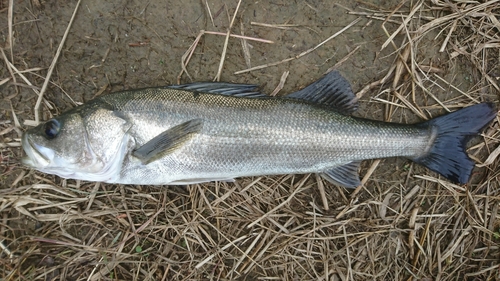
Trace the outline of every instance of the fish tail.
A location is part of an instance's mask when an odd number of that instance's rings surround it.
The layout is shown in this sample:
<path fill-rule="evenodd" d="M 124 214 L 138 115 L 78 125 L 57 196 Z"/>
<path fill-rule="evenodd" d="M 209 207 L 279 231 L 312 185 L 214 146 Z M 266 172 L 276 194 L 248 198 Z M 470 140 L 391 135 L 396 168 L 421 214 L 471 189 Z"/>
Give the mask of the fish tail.
<path fill-rule="evenodd" d="M 466 154 L 466 145 L 471 137 L 478 134 L 491 120 L 495 118 L 497 111 L 493 103 L 480 103 L 425 122 L 418 125 L 424 127 L 433 129 L 435 139 L 432 145 L 429 149 L 428 153 L 412 160 L 442 175 L 452 182 L 463 184 L 468 182 L 475 164 L 473 160 Z"/>

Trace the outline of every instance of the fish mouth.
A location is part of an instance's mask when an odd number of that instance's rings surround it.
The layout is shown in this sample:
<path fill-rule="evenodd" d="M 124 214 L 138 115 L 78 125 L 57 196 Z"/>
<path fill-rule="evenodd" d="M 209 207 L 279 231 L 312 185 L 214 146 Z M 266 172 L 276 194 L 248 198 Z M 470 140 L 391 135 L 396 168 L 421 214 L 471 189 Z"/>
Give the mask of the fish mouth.
<path fill-rule="evenodd" d="M 39 150 L 43 148 L 42 147 L 33 142 L 28 136 L 27 134 L 24 134 L 22 138 L 22 147 L 26 154 L 27 155 L 21 158 L 21 163 L 26 166 L 33 168 L 39 168 L 48 166 L 50 163 L 50 159 Z"/>

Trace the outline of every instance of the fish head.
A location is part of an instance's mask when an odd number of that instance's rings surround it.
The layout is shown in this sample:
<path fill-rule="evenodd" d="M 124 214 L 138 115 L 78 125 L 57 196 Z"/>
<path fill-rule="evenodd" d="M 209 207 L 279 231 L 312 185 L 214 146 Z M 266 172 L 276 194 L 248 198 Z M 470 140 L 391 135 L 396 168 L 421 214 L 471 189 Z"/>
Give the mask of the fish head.
<path fill-rule="evenodd" d="M 20 161 L 25 165 L 45 173 L 54 174 L 64 178 L 80 179 L 90 181 L 108 181 L 119 175 L 122 164 L 129 143 L 128 130 L 131 124 L 111 110 L 94 106 L 85 108 L 77 108 L 26 131 L 22 138 L 22 146 L 27 156 Z"/>

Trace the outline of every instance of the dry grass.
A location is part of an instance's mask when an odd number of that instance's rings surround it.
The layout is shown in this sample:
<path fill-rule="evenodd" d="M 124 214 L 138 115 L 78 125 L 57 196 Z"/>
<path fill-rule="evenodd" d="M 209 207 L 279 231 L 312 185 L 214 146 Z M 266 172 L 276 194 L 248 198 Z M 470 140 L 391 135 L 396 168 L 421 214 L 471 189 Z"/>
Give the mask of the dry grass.
<path fill-rule="evenodd" d="M 38 174 L 20 167 L 17 161 L 20 132 L 13 109 L 11 119 L 0 121 L 2 183 L 7 183 L 0 190 L 0 279 L 6 280 L 349 280 L 500 280 L 500 183 L 500 162 L 498 158 L 499 122 L 494 122 L 468 152 L 484 166 L 469 185 L 458 186 L 424 173 L 415 172 L 416 167 L 408 165 L 396 170 L 398 181 L 370 176 L 381 161 L 372 161 L 363 181 L 364 185 L 353 192 L 334 187 L 311 175 L 250 178 L 240 179 L 233 183 L 216 183 L 166 188 L 115 185 L 61 180 L 52 176 Z M 350 13 L 377 21 L 387 32 L 387 42 L 379 48 L 392 48 L 397 58 L 389 71 L 356 94 L 381 106 L 388 121 L 404 108 L 412 115 L 427 119 L 438 109 L 451 110 L 488 99 L 498 100 L 500 25 L 498 21 L 500 1 L 475 2 L 474 1 L 420 1 L 409 7 L 402 5 L 391 11 L 380 11 L 366 3 Z M 464 93 L 443 78 L 442 73 L 452 71 L 457 64 L 469 64 L 475 87 Z M 435 39 L 441 41 L 441 50 L 447 53 L 450 62 L 440 65 L 429 65 L 422 50 L 427 41 Z M 14 68 L 7 52 L 2 57 L 12 76 L 0 78 L 1 84 L 23 79 L 22 72 Z M 447 100 L 438 99 L 433 90 L 445 88 L 458 94 Z M 197 40 L 182 59 L 185 73 Z M 233 35 L 227 30 L 226 41 Z M 355 49 L 342 61 L 349 60 Z M 14 177 L 13 171 L 24 169 Z M 9 25 L 10 43 L 13 34 Z"/>

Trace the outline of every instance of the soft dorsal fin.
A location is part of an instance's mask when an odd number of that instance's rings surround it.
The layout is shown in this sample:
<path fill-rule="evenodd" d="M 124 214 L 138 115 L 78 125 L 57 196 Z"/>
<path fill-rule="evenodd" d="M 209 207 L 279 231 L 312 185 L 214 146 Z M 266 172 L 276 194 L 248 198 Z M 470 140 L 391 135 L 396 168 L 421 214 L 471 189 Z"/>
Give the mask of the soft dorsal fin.
<path fill-rule="evenodd" d="M 338 111 L 344 114 L 348 115 L 357 110 L 358 106 L 357 98 L 352 91 L 349 83 L 338 71 L 333 71 L 328 73 L 320 79 L 301 90 L 288 95 L 285 97 L 290 98 L 299 99 L 324 105 L 335 108 Z"/>
<path fill-rule="evenodd" d="M 202 119 L 193 119 L 171 128 L 161 133 L 131 153 L 140 160 L 144 164 L 148 164 L 174 151 L 179 148 L 201 130 L 202 126 Z"/>
<path fill-rule="evenodd" d="M 191 91 L 210 93 L 241 97 L 268 97 L 261 93 L 253 90 L 258 86 L 250 84 L 239 84 L 216 82 L 200 82 L 198 83 L 184 84 L 167 86 L 167 88 L 177 89 L 181 89 Z"/>
<path fill-rule="evenodd" d="M 361 184 L 358 173 L 360 162 L 354 161 L 356 162 L 351 162 L 347 164 L 330 169 L 319 174 L 325 179 L 329 181 L 334 184 L 342 186 L 348 188 L 355 188 Z"/>

